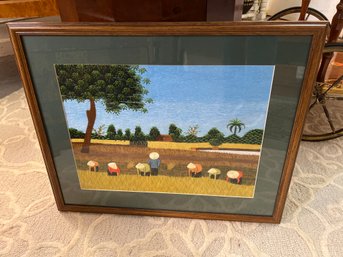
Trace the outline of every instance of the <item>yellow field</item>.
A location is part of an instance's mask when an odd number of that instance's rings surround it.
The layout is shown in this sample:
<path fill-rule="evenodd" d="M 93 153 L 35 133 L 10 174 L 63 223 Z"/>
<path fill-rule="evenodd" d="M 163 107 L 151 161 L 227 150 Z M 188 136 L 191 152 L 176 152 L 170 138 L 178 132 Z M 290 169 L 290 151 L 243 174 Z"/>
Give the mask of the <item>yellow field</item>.
<path fill-rule="evenodd" d="M 150 141 L 148 141 L 148 148 L 163 149 L 170 149 L 187 150 L 191 150 L 201 148 L 212 148 L 212 146 L 208 143 L 196 143 L 174 142 L 151 141 Z M 250 150 L 259 151 L 261 147 L 261 145 L 255 144 L 241 144 L 223 143 L 217 148 L 222 149 L 229 149 Z M 97 144 L 122 145 L 129 145 L 131 141 L 125 140 L 108 140 L 92 139 L 90 143 Z M 70 140 L 74 143 L 82 143 L 84 139 L 72 139 Z"/>
<path fill-rule="evenodd" d="M 97 139 L 91 139 L 91 143 L 96 144 L 101 144 L 118 145 L 130 145 L 130 141 L 126 140 L 113 140 Z M 71 139 L 71 142 L 74 143 L 83 143 L 84 139 Z"/>
<path fill-rule="evenodd" d="M 146 177 L 135 175 L 128 175 L 122 174 L 119 176 L 108 176 L 106 172 L 93 172 L 82 170 L 78 172 L 81 189 L 106 190 L 131 191 L 148 192 L 174 193 L 183 194 L 214 195 L 218 196 L 245 197 L 253 197 L 254 185 L 240 185 L 228 183 L 223 180 L 214 180 L 207 177 L 198 178 L 186 177 L 152 176 Z"/>
<path fill-rule="evenodd" d="M 206 142 L 202 143 L 195 143 L 175 142 L 170 142 L 152 141 L 148 141 L 148 146 L 149 148 L 168 149 L 172 149 L 189 150 L 201 148 L 213 148 L 210 144 Z M 249 144 L 241 144 L 223 143 L 217 148 L 222 149 L 230 149 L 249 150 L 260 150 L 261 145 Z"/>

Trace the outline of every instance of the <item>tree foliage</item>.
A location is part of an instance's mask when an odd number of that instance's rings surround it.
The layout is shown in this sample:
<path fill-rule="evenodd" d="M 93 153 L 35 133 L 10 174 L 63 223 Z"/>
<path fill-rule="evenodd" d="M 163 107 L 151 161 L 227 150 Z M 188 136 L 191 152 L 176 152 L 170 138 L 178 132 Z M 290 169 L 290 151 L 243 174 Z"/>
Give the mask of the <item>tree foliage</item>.
<path fill-rule="evenodd" d="M 208 132 L 206 136 L 204 137 L 211 139 L 217 138 L 218 139 L 223 140 L 224 136 L 225 135 L 216 128 L 211 128 Z"/>
<path fill-rule="evenodd" d="M 169 135 L 171 135 L 174 141 L 178 141 L 179 137 L 180 138 L 182 131 L 182 129 L 177 127 L 176 125 L 172 123 L 171 125 L 170 123 L 169 130 Z"/>
<path fill-rule="evenodd" d="M 140 126 L 136 126 L 135 129 L 133 136 L 134 137 L 131 137 L 130 145 L 143 146 L 147 146 L 147 142 L 146 137 Z"/>
<path fill-rule="evenodd" d="M 238 134 L 242 129 L 243 128 L 245 128 L 245 124 L 241 121 L 239 119 L 235 118 L 235 119 L 230 120 L 228 124 L 227 123 L 227 128 L 236 135 L 238 130 Z"/>
<path fill-rule="evenodd" d="M 225 142 L 230 143 L 239 143 L 241 142 L 241 138 L 238 136 L 234 134 L 232 134 L 225 138 Z"/>
<path fill-rule="evenodd" d="M 110 124 L 107 129 L 107 133 L 106 135 L 108 139 L 113 139 L 111 140 L 115 139 L 116 133 L 117 135 L 115 127 L 113 124 Z"/>
<path fill-rule="evenodd" d="M 140 76 L 145 72 L 145 68 L 141 68 L 137 65 L 87 65 L 80 64 L 76 65 L 56 65 L 56 71 L 63 100 L 76 100 L 80 103 L 92 98 L 95 102 L 100 101 L 104 104 L 107 112 L 118 114 L 123 110 L 141 111 L 146 112 L 147 110 L 145 106 L 146 103 L 151 103 L 153 99 L 147 98 L 145 100 L 144 96 L 148 94 L 148 90 L 142 85 L 150 83 L 149 79 L 144 79 Z"/>
<path fill-rule="evenodd" d="M 127 140 L 131 140 L 132 136 L 132 134 L 129 128 L 128 127 L 125 131 L 124 139 Z"/>
<path fill-rule="evenodd" d="M 151 140 L 155 140 L 153 141 L 158 140 L 156 139 L 160 136 L 160 132 L 158 128 L 154 126 L 154 127 L 151 128 L 149 134 L 149 139 Z"/>
<path fill-rule="evenodd" d="M 131 140 L 136 141 L 144 141 L 146 140 L 145 135 L 142 130 L 140 126 L 136 126 L 135 129 L 135 133 L 134 131 L 133 139 Z"/>
<path fill-rule="evenodd" d="M 123 140 L 124 139 L 124 135 L 122 129 L 118 129 L 116 137 L 117 140 Z"/>
<path fill-rule="evenodd" d="M 69 128 L 70 139 L 71 138 L 84 138 L 85 134 L 85 133 L 74 128 Z"/>
<path fill-rule="evenodd" d="M 223 138 L 221 137 L 215 137 L 217 138 L 212 138 L 209 140 L 209 144 L 213 146 L 218 146 L 222 144 L 223 140 Z"/>
<path fill-rule="evenodd" d="M 242 140 L 244 143 L 255 144 L 261 144 L 262 142 L 263 134 L 263 130 L 261 129 L 253 129 L 255 130 L 251 130 L 245 134 L 242 138 Z"/>

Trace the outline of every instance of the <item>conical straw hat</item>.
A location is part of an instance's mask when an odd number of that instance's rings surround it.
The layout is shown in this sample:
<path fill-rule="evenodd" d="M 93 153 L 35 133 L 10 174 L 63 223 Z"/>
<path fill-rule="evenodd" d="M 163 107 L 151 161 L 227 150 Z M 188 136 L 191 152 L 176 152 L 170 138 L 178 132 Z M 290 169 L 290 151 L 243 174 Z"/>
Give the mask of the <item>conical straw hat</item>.
<path fill-rule="evenodd" d="M 88 161 L 87 164 L 87 166 L 92 166 L 90 167 L 96 166 L 96 162 L 91 160 L 92 161 Z"/>
<path fill-rule="evenodd" d="M 227 176 L 230 178 L 235 179 L 239 177 L 239 172 L 234 170 L 231 170 L 227 172 Z"/>
<path fill-rule="evenodd" d="M 138 163 L 135 167 L 140 170 L 143 169 L 144 169 L 144 164 L 140 163 Z"/>
<path fill-rule="evenodd" d="M 189 163 L 187 166 L 188 169 L 195 169 L 196 167 L 196 165 L 192 163 Z"/>
<path fill-rule="evenodd" d="M 212 168 L 208 170 L 208 173 L 211 174 L 219 174 L 222 172 L 218 169 L 216 168 Z"/>
<path fill-rule="evenodd" d="M 150 159 L 155 160 L 159 158 L 159 154 L 156 152 L 151 152 L 149 155 L 149 157 Z"/>
<path fill-rule="evenodd" d="M 115 162 L 110 162 L 109 164 L 108 162 L 108 167 L 109 167 L 113 169 L 117 169 L 117 166 Z"/>

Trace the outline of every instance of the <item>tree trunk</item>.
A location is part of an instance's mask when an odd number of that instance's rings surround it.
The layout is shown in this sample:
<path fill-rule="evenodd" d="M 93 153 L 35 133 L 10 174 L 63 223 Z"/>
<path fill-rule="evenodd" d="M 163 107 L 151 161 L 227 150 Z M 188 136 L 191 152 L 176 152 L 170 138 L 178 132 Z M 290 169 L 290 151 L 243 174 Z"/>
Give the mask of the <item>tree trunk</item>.
<path fill-rule="evenodd" d="M 88 153 L 90 145 L 92 132 L 94 125 L 96 117 L 96 111 L 95 102 L 93 98 L 90 98 L 90 109 L 86 111 L 88 122 L 83 145 L 81 151 L 83 153 Z"/>

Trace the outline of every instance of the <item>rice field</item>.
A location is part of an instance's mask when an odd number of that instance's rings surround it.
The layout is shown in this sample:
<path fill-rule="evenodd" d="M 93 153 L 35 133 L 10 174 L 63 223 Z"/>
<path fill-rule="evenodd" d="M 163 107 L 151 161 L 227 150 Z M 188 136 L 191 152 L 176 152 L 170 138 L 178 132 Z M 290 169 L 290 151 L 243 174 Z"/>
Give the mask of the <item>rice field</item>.
<path fill-rule="evenodd" d="M 143 176 L 122 174 L 118 176 L 108 176 L 106 172 L 92 172 L 85 170 L 79 170 L 78 173 L 81 189 L 88 190 L 94 189 L 99 190 L 131 191 L 142 192 L 149 192 L 172 193 L 185 194 L 208 195 L 234 197 L 253 197 L 254 185 L 242 185 L 232 184 L 222 180 L 214 180 L 207 177 L 198 178 L 186 177 L 160 176 Z"/>
<path fill-rule="evenodd" d="M 91 144 L 89 153 L 81 153 L 82 143 L 73 143 L 74 156 L 76 161 L 81 188 L 86 189 L 157 192 L 188 194 L 201 194 L 231 196 L 251 197 L 255 183 L 258 160 L 258 156 L 248 155 L 241 155 L 218 152 L 211 152 L 195 151 L 175 149 L 158 149 L 140 146 L 118 145 Z M 157 177 L 146 177 L 138 176 L 135 166 L 138 163 L 147 163 L 149 158 L 149 153 L 153 151 L 159 152 L 161 163 Z M 227 170 L 238 170 L 244 173 L 241 186 L 225 182 Z M 195 178 L 189 177 L 187 166 L 190 162 L 202 164 L 203 169 L 201 178 Z M 107 176 L 107 164 L 110 162 L 115 162 L 121 170 L 120 176 Z M 220 169 L 221 173 L 216 180 L 209 179 L 207 171 L 212 168 Z M 88 171 L 87 162 L 91 160 L 99 163 L 99 172 L 92 172 Z"/>

